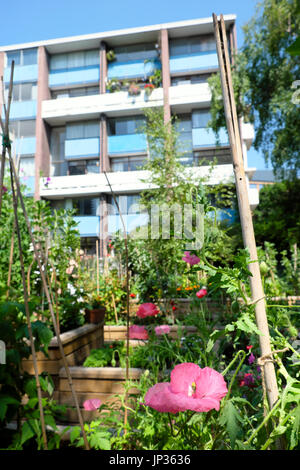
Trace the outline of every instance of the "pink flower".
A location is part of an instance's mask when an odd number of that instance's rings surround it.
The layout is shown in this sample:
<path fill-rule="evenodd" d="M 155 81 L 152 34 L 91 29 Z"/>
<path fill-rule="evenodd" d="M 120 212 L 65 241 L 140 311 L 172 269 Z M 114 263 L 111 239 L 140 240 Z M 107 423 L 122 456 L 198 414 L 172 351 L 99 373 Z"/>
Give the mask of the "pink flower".
<path fill-rule="evenodd" d="M 198 412 L 206 412 L 212 409 L 219 410 L 220 405 L 220 401 L 228 392 L 226 384 L 222 375 L 213 369 L 206 367 L 202 369 L 197 365 L 193 363 L 183 363 L 176 366 L 171 373 L 171 379 L 170 383 L 158 383 L 148 390 L 145 397 L 145 404 L 161 412 L 176 413 L 180 411 L 190 410 Z"/>
<path fill-rule="evenodd" d="M 7 187 L 3 185 L 2 188 L 2 194 L 6 193 L 7 191 Z"/>
<path fill-rule="evenodd" d="M 73 264 L 72 266 L 69 266 L 66 270 L 66 274 L 72 274 L 74 268 Z"/>
<path fill-rule="evenodd" d="M 199 299 L 205 297 L 203 296 L 207 295 L 207 291 L 204 287 L 203 289 L 200 289 L 196 294 L 196 295 Z"/>
<path fill-rule="evenodd" d="M 155 328 L 155 332 L 157 336 L 159 336 L 161 335 L 170 333 L 170 326 L 168 325 L 160 325 L 156 327 Z"/>
<path fill-rule="evenodd" d="M 189 250 L 184 252 L 184 257 L 182 257 L 183 262 L 184 261 L 192 266 L 198 264 L 200 262 L 200 258 L 198 257 L 194 254 L 190 254 Z"/>
<path fill-rule="evenodd" d="M 144 318 L 150 316 L 154 316 L 158 314 L 159 312 L 159 310 L 155 304 L 151 303 L 145 303 L 141 305 L 140 305 L 138 310 L 137 312 L 137 316 L 141 318 Z"/>
<path fill-rule="evenodd" d="M 96 410 L 101 406 L 101 402 L 100 399 L 87 399 L 83 404 L 84 409 L 88 411 L 91 411 Z"/>
<path fill-rule="evenodd" d="M 130 339 L 134 339 L 147 340 L 148 338 L 148 333 L 145 327 L 143 326 L 133 325 L 129 327 L 129 337 Z"/>

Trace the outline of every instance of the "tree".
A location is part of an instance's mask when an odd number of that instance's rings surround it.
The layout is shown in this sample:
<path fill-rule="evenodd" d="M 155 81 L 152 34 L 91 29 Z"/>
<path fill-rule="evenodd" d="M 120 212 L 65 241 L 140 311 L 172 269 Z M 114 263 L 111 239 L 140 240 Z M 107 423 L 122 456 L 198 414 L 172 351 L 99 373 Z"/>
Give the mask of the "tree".
<path fill-rule="evenodd" d="M 284 181 L 269 185 L 261 189 L 260 194 L 260 203 L 255 210 L 253 218 L 257 242 L 262 245 L 266 241 L 274 243 L 275 247 L 278 252 L 285 250 L 289 251 L 290 246 L 296 244 L 299 246 L 300 240 L 300 179 L 293 181 Z"/>
<path fill-rule="evenodd" d="M 296 36 L 300 28 L 300 8 L 298 0 L 263 0 L 257 7 L 256 15 L 243 27 L 245 33 L 244 44 L 235 59 L 233 70 L 235 94 L 239 116 L 254 123 L 255 129 L 255 139 L 253 143 L 255 149 L 263 152 L 266 162 L 271 161 L 274 171 L 279 175 L 291 178 L 296 176 L 300 168 L 299 150 L 300 146 L 300 136 L 299 89 L 300 57 L 297 52 L 297 43 Z M 216 132 L 225 123 L 223 105 L 220 99 L 221 90 L 218 76 L 213 76 L 209 81 L 212 91 L 212 119 L 210 124 Z"/>

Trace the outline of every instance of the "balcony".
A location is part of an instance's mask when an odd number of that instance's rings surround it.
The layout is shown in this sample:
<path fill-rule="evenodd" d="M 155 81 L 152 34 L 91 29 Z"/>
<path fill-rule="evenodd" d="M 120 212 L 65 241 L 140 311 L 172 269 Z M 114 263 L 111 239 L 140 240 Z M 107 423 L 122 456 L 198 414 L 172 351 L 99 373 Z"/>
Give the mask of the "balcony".
<path fill-rule="evenodd" d="M 225 146 L 229 145 L 228 135 L 226 129 L 220 129 L 218 138 L 218 142 L 217 142 L 215 134 L 212 129 L 204 128 L 196 128 L 192 129 L 192 133 L 193 147 L 195 149 L 205 147 L 217 147 L 218 145 Z"/>
<path fill-rule="evenodd" d="M 98 157 L 100 152 L 100 146 L 98 137 L 94 138 L 74 139 L 65 141 L 65 160 L 75 159 L 79 159 L 85 157 Z"/>
<path fill-rule="evenodd" d="M 38 65 L 36 64 L 32 65 L 15 66 L 14 69 L 14 83 L 25 82 L 37 82 L 38 78 Z M 4 70 L 4 82 L 7 83 L 10 81 L 11 68 L 9 67 Z"/>
<path fill-rule="evenodd" d="M 161 65 L 160 60 L 157 59 L 148 61 L 140 60 L 125 62 L 113 62 L 108 64 L 108 79 L 114 78 L 123 79 L 138 78 L 142 78 L 147 77 L 153 74 L 156 69 L 161 69 Z"/>
<path fill-rule="evenodd" d="M 50 71 L 49 78 L 49 87 L 52 88 L 63 86 L 80 84 L 99 83 L 100 71 L 98 64 L 97 66 L 92 66 L 79 68 L 58 70 L 54 70 Z"/>
<path fill-rule="evenodd" d="M 120 135 L 108 136 L 108 155 L 117 155 L 137 153 L 147 153 L 147 142 L 145 134 L 130 134 L 128 135 Z"/>
<path fill-rule="evenodd" d="M 201 105 L 201 107 L 209 107 L 211 100 L 211 94 L 208 83 L 201 83 L 199 84 L 188 84 L 173 86 L 169 88 L 169 96 L 171 107 L 172 105 L 176 113 L 177 111 L 176 106 L 184 105 L 189 107 L 190 112 L 194 106 Z"/>
<path fill-rule="evenodd" d="M 179 73 L 187 73 L 197 71 L 206 71 L 214 70 L 218 68 L 218 61 L 217 52 L 211 51 L 207 52 L 197 53 L 185 55 L 171 56 L 170 59 L 170 71 L 171 75 Z"/>
<path fill-rule="evenodd" d="M 136 229 L 136 228 L 147 224 L 148 220 L 148 214 L 128 214 L 122 215 L 125 226 L 127 233 L 129 233 Z M 123 225 L 121 219 L 119 215 L 108 215 L 108 234 L 111 235 L 119 231 L 124 231 Z"/>
<path fill-rule="evenodd" d="M 74 221 L 78 223 L 77 229 L 78 229 L 81 237 L 99 237 L 100 231 L 100 217 L 98 216 L 76 216 L 75 218 L 74 216 Z"/>
<path fill-rule="evenodd" d="M 36 137 L 28 137 L 20 139 L 15 139 L 14 144 L 16 155 L 34 155 L 36 150 Z"/>
<path fill-rule="evenodd" d="M 156 88 L 148 98 L 142 90 L 140 95 L 132 97 L 128 93 L 123 91 L 119 92 L 94 95 L 77 97 L 48 100 L 42 102 L 42 118 L 46 120 L 50 125 L 61 125 L 68 121 L 76 119 L 95 119 L 99 118 L 99 114 L 103 113 L 109 116 L 112 115 L 134 113 L 144 108 L 148 107 L 163 106 L 163 88 Z"/>
<path fill-rule="evenodd" d="M 11 102 L 10 115 L 10 119 L 12 120 L 27 119 L 33 119 L 36 117 L 37 109 L 37 102 L 34 100 L 30 101 Z"/>

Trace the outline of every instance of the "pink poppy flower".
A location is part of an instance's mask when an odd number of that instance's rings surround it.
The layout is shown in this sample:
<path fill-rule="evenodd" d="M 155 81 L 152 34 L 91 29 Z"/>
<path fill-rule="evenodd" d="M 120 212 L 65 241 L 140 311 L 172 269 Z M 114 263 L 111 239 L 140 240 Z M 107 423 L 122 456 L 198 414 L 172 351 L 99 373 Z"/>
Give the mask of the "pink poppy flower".
<path fill-rule="evenodd" d="M 155 327 L 155 332 L 157 336 L 159 336 L 161 335 L 170 333 L 170 326 L 168 325 L 160 325 Z"/>
<path fill-rule="evenodd" d="M 203 298 L 206 294 L 207 296 L 207 291 L 204 287 L 203 289 L 200 289 L 196 294 L 196 296 L 199 298 Z"/>
<path fill-rule="evenodd" d="M 151 303 L 145 303 L 141 305 L 140 305 L 137 312 L 137 316 L 141 318 L 144 318 L 150 316 L 154 316 L 158 314 L 159 312 L 159 310 L 155 304 Z"/>
<path fill-rule="evenodd" d="M 148 333 L 145 327 L 144 326 L 132 325 L 129 328 L 129 339 L 134 339 L 147 340 L 148 338 Z"/>
<path fill-rule="evenodd" d="M 101 402 L 100 399 L 87 399 L 83 404 L 84 409 L 88 411 L 91 411 L 96 410 L 101 406 Z"/>
<path fill-rule="evenodd" d="M 183 363 L 176 366 L 171 373 L 171 379 L 170 383 L 158 383 L 148 390 L 145 397 L 145 404 L 155 409 L 160 412 L 176 413 L 180 411 L 192 410 L 198 412 L 206 412 L 212 409 L 220 410 L 220 401 L 228 392 L 226 384 L 222 375 L 213 369 L 206 367 L 202 369 L 197 365 L 193 363 Z"/>
<path fill-rule="evenodd" d="M 183 262 L 184 261 L 192 266 L 198 264 L 200 262 L 200 258 L 198 257 L 194 254 L 190 254 L 189 250 L 184 252 L 184 257 L 182 257 Z"/>

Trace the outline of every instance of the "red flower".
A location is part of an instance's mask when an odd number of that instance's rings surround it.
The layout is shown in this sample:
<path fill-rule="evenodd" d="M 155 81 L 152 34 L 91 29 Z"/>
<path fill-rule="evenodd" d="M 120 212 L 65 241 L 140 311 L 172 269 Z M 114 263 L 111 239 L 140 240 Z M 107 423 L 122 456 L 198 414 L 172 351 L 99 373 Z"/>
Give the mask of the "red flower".
<path fill-rule="evenodd" d="M 205 296 L 206 294 L 207 296 L 207 291 L 204 287 L 203 289 L 200 289 L 196 294 L 196 295 L 199 299 Z"/>
<path fill-rule="evenodd" d="M 176 306 L 172 306 L 172 310 L 174 311 L 178 308 Z"/>
<path fill-rule="evenodd" d="M 132 293 L 130 295 L 131 298 L 135 298 L 136 296 L 136 294 Z"/>
<path fill-rule="evenodd" d="M 248 350 L 251 350 L 253 347 L 253 345 L 248 345 L 250 346 L 246 346 L 247 351 Z"/>

